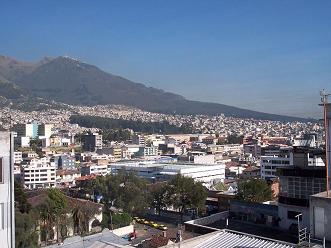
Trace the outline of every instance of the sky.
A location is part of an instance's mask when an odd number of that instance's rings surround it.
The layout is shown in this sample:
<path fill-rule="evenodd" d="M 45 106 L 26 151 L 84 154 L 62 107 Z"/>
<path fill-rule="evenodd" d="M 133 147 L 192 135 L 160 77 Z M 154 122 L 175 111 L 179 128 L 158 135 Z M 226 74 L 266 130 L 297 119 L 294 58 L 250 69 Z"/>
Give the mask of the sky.
<path fill-rule="evenodd" d="M 112 0 L 102 1 L 66 0 L 30 1 L 0 0 L 0 54 L 28 61 L 36 61 L 45 56 L 67 55 L 97 66 L 105 71 L 128 78 L 133 81 L 183 95 L 187 99 L 215 102 L 264 112 L 296 116 L 320 118 L 323 111 L 317 105 L 320 101 L 319 91 L 324 88 L 331 91 L 331 1 L 327 0 L 259 0 L 199 0 L 138 0 Z"/>

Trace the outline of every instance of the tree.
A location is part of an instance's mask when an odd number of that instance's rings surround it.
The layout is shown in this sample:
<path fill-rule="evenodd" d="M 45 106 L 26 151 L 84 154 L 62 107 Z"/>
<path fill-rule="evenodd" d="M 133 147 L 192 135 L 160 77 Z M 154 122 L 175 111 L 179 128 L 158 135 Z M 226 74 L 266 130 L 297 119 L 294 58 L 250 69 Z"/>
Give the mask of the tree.
<path fill-rule="evenodd" d="M 171 200 L 170 202 L 171 196 L 168 194 L 172 191 L 171 190 L 168 185 L 163 185 L 159 187 L 156 187 L 156 189 L 152 191 L 152 195 L 151 206 L 155 208 L 157 213 L 160 215 L 161 211 L 167 208 L 167 206 L 171 205 Z"/>
<path fill-rule="evenodd" d="M 48 197 L 50 201 L 51 211 L 54 216 L 54 219 L 56 223 L 57 241 L 58 243 L 59 239 L 59 228 L 60 220 L 62 220 L 66 218 L 67 203 L 67 199 L 65 196 L 60 190 L 56 189 L 48 189 Z"/>
<path fill-rule="evenodd" d="M 15 212 L 15 247 L 17 248 L 34 247 L 38 247 L 38 234 L 36 228 L 36 220 L 35 216 L 33 216 L 32 212 L 30 213 L 22 213 L 21 211 L 17 210 Z"/>
<path fill-rule="evenodd" d="M 35 212 L 31 210 L 31 205 L 27 201 L 27 197 L 21 184 L 15 181 L 14 186 L 15 208 L 15 248 L 34 247 L 38 247 L 38 235 L 36 229 L 37 224 L 36 222 L 37 218 Z"/>
<path fill-rule="evenodd" d="M 259 179 L 253 179 L 245 181 L 239 182 L 238 187 L 237 199 L 238 199 L 251 202 L 262 202 L 267 201 L 272 199 L 272 192 L 271 188 L 267 183 L 265 180 Z"/>
<path fill-rule="evenodd" d="M 59 229 L 60 225 L 66 219 L 67 215 L 67 199 L 61 191 L 57 189 L 47 189 L 47 196 L 44 202 L 40 205 L 38 207 L 40 218 L 42 224 L 41 228 L 42 234 L 42 239 L 44 239 L 47 245 L 48 239 L 52 239 L 52 236 L 54 236 L 53 229 L 54 225 L 56 227 L 57 241 L 59 241 Z"/>
<path fill-rule="evenodd" d="M 196 182 L 193 178 L 187 177 L 181 176 L 183 175 L 178 174 L 170 181 L 168 186 L 165 186 L 167 191 L 166 196 L 170 197 L 169 202 L 171 205 L 179 210 L 181 217 L 181 221 L 185 211 L 189 208 L 193 208 L 200 209 L 204 208 L 205 203 L 207 196 L 207 189 L 203 186 L 201 182 Z"/>
<path fill-rule="evenodd" d="M 21 184 L 16 181 L 14 183 L 14 189 L 15 207 L 22 213 L 29 213 L 31 206 L 27 201 L 27 197 Z"/>

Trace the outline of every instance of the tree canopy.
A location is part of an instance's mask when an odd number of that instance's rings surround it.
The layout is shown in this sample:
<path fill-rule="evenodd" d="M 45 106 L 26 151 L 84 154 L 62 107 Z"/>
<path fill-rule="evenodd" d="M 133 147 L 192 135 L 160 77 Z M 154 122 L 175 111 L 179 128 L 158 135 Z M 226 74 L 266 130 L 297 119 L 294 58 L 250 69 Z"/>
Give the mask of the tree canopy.
<path fill-rule="evenodd" d="M 103 130 L 118 129 L 131 129 L 136 132 L 151 133 L 162 133 L 166 134 L 173 133 L 192 133 L 192 128 L 188 125 L 177 126 L 173 125 L 166 121 L 158 122 L 146 122 L 129 120 L 108 118 L 104 117 L 94 116 L 72 115 L 70 118 L 70 123 L 76 123 L 83 127 L 92 128 L 98 128 Z"/>
<path fill-rule="evenodd" d="M 243 181 L 239 182 L 238 187 L 238 189 L 237 198 L 241 200 L 252 202 L 262 202 L 267 201 L 272 199 L 272 192 L 271 188 L 265 180 L 259 179 L 250 179 L 252 180 Z"/>

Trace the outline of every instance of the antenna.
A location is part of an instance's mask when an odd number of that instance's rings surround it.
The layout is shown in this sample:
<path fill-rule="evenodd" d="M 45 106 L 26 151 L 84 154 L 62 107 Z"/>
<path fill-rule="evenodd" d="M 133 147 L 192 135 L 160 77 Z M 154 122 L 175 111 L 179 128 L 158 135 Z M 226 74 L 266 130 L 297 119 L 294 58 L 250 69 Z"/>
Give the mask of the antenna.
<path fill-rule="evenodd" d="M 324 89 L 320 91 L 321 100 L 324 112 L 324 123 L 325 141 L 325 152 L 326 158 L 325 156 L 326 168 L 326 185 L 327 197 L 329 197 L 329 192 L 330 188 L 329 181 L 329 156 L 331 153 L 329 146 L 329 132 L 328 128 L 330 128 L 329 123 L 328 125 L 329 121 L 327 118 L 327 106 L 329 105 L 328 100 L 328 96 L 330 96 L 331 94 L 328 94 Z"/>

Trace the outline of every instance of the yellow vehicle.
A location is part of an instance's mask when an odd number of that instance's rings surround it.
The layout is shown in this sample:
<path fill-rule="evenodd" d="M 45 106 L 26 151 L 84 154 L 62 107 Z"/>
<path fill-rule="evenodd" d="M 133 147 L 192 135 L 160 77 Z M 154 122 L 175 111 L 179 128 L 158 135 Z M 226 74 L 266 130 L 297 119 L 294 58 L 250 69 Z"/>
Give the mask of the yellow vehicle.
<path fill-rule="evenodd" d="M 166 231 L 168 228 L 164 225 L 158 225 L 157 229 L 158 228 L 160 230 Z"/>
<path fill-rule="evenodd" d="M 137 219 L 137 222 L 141 224 L 144 224 L 145 220 L 146 219 Z"/>
<path fill-rule="evenodd" d="M 152 227 L 157 228 L 159 225 L 156 223 L 152 221 L 150 221 L 149 225 Z"/>

